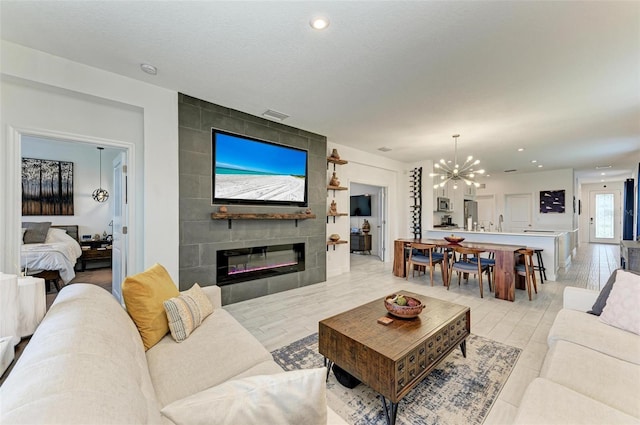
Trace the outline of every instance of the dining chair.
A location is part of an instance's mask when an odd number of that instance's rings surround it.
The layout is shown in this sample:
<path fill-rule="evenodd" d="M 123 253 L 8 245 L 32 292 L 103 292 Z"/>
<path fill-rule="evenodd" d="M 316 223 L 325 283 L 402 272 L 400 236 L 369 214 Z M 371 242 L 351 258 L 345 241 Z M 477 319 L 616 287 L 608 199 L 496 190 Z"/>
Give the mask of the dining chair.
<path fill-rule="evenodd" d="M 481 298 L 483 298 L 483 289 L 482 274 L 488 271 L 489 266 L 481 264 L 483 262 L 471 262 L 470 259 L 474 257 L 479 257 L 484 251 L 478 249 L 462 247 L 463 246 L 452 246 L 453 254 L 450 263 L 450 268 L 448 278 L 447 289 L 449 289 L 453 272 L 456 271 L 458 275 L 458 283 L 460 286 L 461 275 L 462 273 L 469 274 L 473 274 L 477 276 Z M 490 291 L 492 290 L 491 283 L 491 277 L 489 272 L 488 277 Z"/>
<path fill-rule="evenodd" d="M 444 254 L 433 252 L 437 245 L 418 243 L 411 243 L 408 261 L 408 267 L 406 275 L 406 281 L 409 275 L 408 271 L 411 270 L 413 278 L 415 275 L 415 266 L 425 267 L 425 275 L 426 273 L 426 267 L 429 267 L 431 286 L 433 286 L 433 269 L 436 264 L 440 264 L 441 272 L 444 277 L 443 260 Z"/>
<path fill-rule="evenodd" d="M 487 275 L 490 283 L 491 281 L 491 274 L 493 274 L 495 266 L 495 256 L 494 252 L 489 252 L 488 257 L 476 256 L 470 258 L 469 261 L 473 263 L 480 261 L 483 266 L 488 266 L 487 271 Z"/>
<path fill-rule="evenodd" d="M 525 278 L 528 295 L 530 302 L 532 299 L 532 293 L 531 291 L 532 285 L 537 295 L 537 288 L 535 272 L 536 270 L 534 266 L 533 261 L 534 249 L 524 248 L 516 251 L 517 254 L 523 255 L 524 263 L 516 263 L 515 270 L 517 275 L 524 276 Z"/>

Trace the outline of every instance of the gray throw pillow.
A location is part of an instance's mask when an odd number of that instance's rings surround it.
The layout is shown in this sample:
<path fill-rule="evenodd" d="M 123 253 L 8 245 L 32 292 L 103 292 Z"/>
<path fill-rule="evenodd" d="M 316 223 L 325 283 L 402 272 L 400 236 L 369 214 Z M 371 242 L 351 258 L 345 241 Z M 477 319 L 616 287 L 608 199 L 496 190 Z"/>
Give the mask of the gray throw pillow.
<path fill-rule="evenodd" d="M 24 235 L 23 239 L 25 244 L 36 243 L 45 243 L 48 231 L 51 225 L 51 222 L 23 222 L 22 227 L 27 229 Z"/>
<path fill-rule="evenodd" d="M 600 316 L 603 310 L 606 305 L 606 302 L 610 294 L 615 281 L 617 270 L 615 270 L 611 275 L 605 285 L 602 289 L 591 310 L 587 311 L 587 313 L 595 315 Z M 640 274 L 633 271 L 629 271 L 632 273 L 640 275 Z"/>

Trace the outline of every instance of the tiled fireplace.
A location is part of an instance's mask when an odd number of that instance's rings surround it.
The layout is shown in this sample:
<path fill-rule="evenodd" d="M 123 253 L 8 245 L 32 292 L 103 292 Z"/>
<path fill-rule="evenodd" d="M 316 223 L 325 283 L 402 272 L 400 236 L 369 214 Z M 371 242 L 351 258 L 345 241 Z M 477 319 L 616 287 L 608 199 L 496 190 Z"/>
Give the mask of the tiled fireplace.
<path fill-rule="evenodd" d="M 221 287 L 223 305 L 234 303 L 322 282 L 326 279 L 326 225 L 323 212 L 326 208 L 326 170 L 327 144 L 326 137 L 182 94 L 178 94 L 179 136 L 180 268 L 179 272 L 180 290 L 186 290 L 196 282 L 201 286 L 217 285 Z M 308 207 L 319 218 L 304 220 L 256 220 L 252 219 L 234 220 L 231 227 L 227 220 L 212 220 L 211 214 L 218 211 L 221 205 L 212 205 L 211 187 L 212 179 L 212 128 L 308 151 Z M 227 205 L 230 213 L 281 214 L 301 213 L 306 207 Z M 266 250 L 266 257 L 260 249 L 302 243 L 301 253 L 292 255 Z M 217 253 L 225 250 L 237 252 L 239 255 L 223 256 L 222 261 Z M 264 261 L 273 259 L 288 264 L 275 267 Z M 227 276 L 221 280 L 219 274 L 225 267 Z M 244 262 L 250 256 L 254 265 Z M 299 264 L 290 264 L 293 256 Z M 232 285 L 229 276 L 234 278 Z"/>

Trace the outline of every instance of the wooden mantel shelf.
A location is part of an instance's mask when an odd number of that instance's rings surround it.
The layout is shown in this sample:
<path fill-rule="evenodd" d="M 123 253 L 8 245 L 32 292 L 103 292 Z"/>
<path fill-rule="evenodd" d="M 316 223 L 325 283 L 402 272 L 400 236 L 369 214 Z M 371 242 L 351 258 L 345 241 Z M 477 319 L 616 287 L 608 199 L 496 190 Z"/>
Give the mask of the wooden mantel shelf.
<path fill-rule="evenodd" d="M 211 219 L 216 220 L 228 220 L 229 228 L 230 230 L 232 227 L 232 220 L 295 220 L 295 226 L 297 227 L 298 220 L 313 219 L 317 218 L 315 214 L 299 213 L 224 213 L 218 212 L 211 214 Z"/>

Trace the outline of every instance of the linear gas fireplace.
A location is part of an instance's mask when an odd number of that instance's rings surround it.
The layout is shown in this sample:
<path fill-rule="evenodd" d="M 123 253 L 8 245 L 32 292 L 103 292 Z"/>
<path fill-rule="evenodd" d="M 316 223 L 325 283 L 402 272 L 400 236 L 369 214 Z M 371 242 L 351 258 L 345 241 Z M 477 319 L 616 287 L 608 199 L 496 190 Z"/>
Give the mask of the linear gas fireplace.
<path fill-rule="evenodd" d="M 305 271 L 305 244 L 301 243 L 230 249 L 217 251 L 217 282 L 219 286 L 291 273 Z"/>

